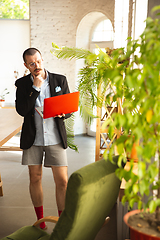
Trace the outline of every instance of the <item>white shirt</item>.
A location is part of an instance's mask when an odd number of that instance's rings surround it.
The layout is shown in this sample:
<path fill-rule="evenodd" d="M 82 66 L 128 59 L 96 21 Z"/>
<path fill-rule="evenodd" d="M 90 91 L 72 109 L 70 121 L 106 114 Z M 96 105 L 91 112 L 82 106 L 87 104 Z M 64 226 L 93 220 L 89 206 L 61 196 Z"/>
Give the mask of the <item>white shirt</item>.
<path fill-rule="evenodd" d="M 43 146 L 54 145 L 60 143 L 61 141 L 57 127 L 56 123 L 53 117 L 51 118 L 44 119 L 40 116 L 36 110 L 35 111 L 35 117 L 36 135 L 35 140 L 33 145 L 39 146 Z M 44 100 L 46 98 L 52 97 L 51 96 L 50 91 L 49 80 L 49 76 L 47 70 L 46 72 L 47 76 L 42 85 L 40 89 L 33 85 L 32 87 L 38 91 L 40 91 L 40 93 L 36 100 L 35 107 L 39 107 L 43 106 Z M 31 76 L 32 81 L 33 81 L 33 77 Z"/>

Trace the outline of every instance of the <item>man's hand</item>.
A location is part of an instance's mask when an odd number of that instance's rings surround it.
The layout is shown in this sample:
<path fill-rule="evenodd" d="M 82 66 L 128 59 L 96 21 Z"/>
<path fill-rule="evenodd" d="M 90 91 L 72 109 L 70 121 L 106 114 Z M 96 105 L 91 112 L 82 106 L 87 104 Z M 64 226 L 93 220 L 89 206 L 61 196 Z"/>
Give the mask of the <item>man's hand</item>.
<path fill-rule="evenodd" d="M 64 113 L 61 115 L 55 116 L 60 118 L 65 117 L 65 115 Z"/>
<path fill-rule="evenodd" d="M 41 88 L 41 87 L 44 82 L 44 79 L 40 76 L 42 75 L 33 75 L 34 81 L 33 80 L 33 85 L 39 88 Z"/>

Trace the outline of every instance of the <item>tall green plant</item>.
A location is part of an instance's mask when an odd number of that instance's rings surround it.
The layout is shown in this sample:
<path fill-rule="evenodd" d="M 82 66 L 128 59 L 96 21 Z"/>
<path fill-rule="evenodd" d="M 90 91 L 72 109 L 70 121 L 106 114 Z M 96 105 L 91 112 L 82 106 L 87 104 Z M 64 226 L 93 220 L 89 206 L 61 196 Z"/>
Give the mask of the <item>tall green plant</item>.
<path fill-rule="evenodd" d="M 133 163 L 130 171 L 122 170 L 118 171 L 117 173 L 120 178 L 124 177 L 126 181 L 125 194 L 122 200 L 123 203 L 128 201 L 131 209 L 136 201 L 138 204 L 138 208 L 149 208 L 150 212 L 154 212 L 160 205 L 159 191 L 160 183 L 159 177 L 160 151 L 160 127 L 159 123 L 160 115 L 160 73 L 159 75 L 160 67 L 160 19 L 154 19 L 148 18 L 146 21 L 146 27 L 139 39 L 128 43 L 126 52 L 120 57 L 125 60 L 119 67 L 119 73 L 114 76 L 115 72 L 111 71 L 111 82 L 116 86 L 116 93 L 114 97 L 115 101 L 117 97 L 124 98 L 123 108 L 124 110 L 124 115 L 114 114 L 114 120 L 112 123 L 109 119 L 103 127 L 109 124 L 109 132 L 113 132 L 115 128 L 119 129 L 121 126 L 123 130 L 123 133 L 117 141 L 113 145 L 109 154 L 111 156 L 113 152 L 113 148 L 116 143 L 120 156 L 120 160 L 125 157 L 127 152 L 130 152 L 134 142 L 140 141 L 138 148 L 137 146 L 138 158 L 138 173 L 136 176 L 132 171 Z M 150 196 L 150 192 L 155 189 L 157 189 L 158 193 L 154 199 Z M 114 51 L 112 61 L 116 62 L 118 57 L 117 51 Z M 144 199 L 148 195 L 148 200 L 145 204 Z M 160 7 L 156 7 L 155 10 L 160 9 Z M 129 58 L 129 63 L 127 60 Z"/>

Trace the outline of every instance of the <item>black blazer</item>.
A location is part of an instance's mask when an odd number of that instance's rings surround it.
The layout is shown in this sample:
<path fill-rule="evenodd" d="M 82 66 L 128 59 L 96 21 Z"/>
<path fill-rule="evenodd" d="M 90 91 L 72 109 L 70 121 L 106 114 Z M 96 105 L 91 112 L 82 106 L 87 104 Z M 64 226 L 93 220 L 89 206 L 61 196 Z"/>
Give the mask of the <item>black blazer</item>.
<path fill-rule="evenodd" d="M 18 114 L 24 117 L 24 122 L 23 122 L 21 135 L 20 142 L 20 148 L 22 149 L 26 149 L 30 148 L 33 144 L 35 139 L 36 133 L 35 122 L 34 118 L 35 108 L 35 101 L 39 94 L 39 92 L 37 91 L 32 87 L 33 83 L 31 79 L 31 74 L 16 80 L 15 84 L 17 88 L 16 93 L 16 99 L 15 103 Z M 51 73 L 48 72 L 49 76 L 49 80 L 51 96 L 55 96 L 65 94 L 70 92 L 69 89 L 66 77 L 62 75 Z M 67 138 L 64 120 L 64 118 L 60 118 L 56 117 L 55 119 L 57 126 L 62 142 L 64 148 L 67 148 Z M 61 86 L 61 91 L 57 92 L 56 93 L 55 89 L 57 86 Z M 72 115 L 66 113 L 65 118 L 67 118 L 71 116 Z"/>

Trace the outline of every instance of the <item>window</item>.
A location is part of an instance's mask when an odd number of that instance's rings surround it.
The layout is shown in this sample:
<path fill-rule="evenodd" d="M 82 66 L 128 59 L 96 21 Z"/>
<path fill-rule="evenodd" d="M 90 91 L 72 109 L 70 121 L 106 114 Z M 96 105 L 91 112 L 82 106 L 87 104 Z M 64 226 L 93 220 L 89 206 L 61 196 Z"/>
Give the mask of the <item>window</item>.
<path fill-rule="evenodd" d="M 0 18 L 5 19 L 29 19 L 29 0 L 1 0 L 0 9 Z"/>
<path fill-rule="evenodd" d="M 95 26 L 93 29 L 91 37 L 90 48 L 91 51 L 96 52 L 96 45 L 101 48 L 104 52 L 106 47 L 113 48 L 113 45 L 114 33 L 112 24 L 110 20 L 105 18 L 105 20 L 103 17 L 103 20 L 99 21 Z"/>
<path fill-rule="evenodd" d="M 99 42 L 106 41 L 113 41 L 113 28 L 110 20 L 108 19 L 101 21 L 97 26 L 94 31 L 93 34 L 92 38 L 92 42 L 96 42 L 101 41 Z"/>
<path fill-rule="evenodd" d="M 93 29 L 91 36 L 90 49 L 93 52 L 98 53 L 98 48 L 97 50 L 96 45 L 100 48 L 105 52 L 107 47 L 112 48 L 113 48 L 114 33 L 112 24 L 110 20 L 105 17 L 105 20 L 103 16 L 103 19 L 97 23 Z M 96 128 L 96 120 L 95 118 L 90 126 L 88 126 L 88 130 L 87 134 L 95 136 Z M 97 110 L 95 107 L 93 111 L 95 115 L 97 114 Z M 104 111 L 104 109 L 101 110 Z"/>

